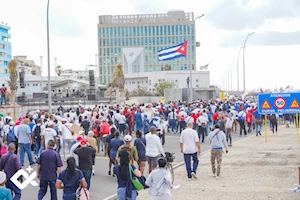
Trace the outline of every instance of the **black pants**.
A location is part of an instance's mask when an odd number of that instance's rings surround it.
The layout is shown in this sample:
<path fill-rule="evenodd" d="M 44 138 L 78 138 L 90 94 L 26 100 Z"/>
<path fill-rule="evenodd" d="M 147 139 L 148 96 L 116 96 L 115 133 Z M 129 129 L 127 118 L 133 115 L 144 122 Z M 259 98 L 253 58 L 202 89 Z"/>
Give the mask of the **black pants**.
<path fill-rule="evenodd" d="M 272 131 L 274 134 L 274 128 L 277 134 L 278 126 L 277 122 L 275 123 L 271 123 L 272 127 Z"/>
<path fill-rule="evenodd" d="M 207 129 L 201 126 L 198 126 L 198 131 L 197 129 L 199 140 L 202 136 L 202 142 L 204 142 L 205 136 L 205 130 Z"/>
<path fill-rule="evenodd" d="M 244 135 L 247 135 L 246 126 L 245 128 L 245 123 L 243 122 L 239 122 L 240 126 L 240 135 L 242 135 L 242 131 L 244 130 Z"/>

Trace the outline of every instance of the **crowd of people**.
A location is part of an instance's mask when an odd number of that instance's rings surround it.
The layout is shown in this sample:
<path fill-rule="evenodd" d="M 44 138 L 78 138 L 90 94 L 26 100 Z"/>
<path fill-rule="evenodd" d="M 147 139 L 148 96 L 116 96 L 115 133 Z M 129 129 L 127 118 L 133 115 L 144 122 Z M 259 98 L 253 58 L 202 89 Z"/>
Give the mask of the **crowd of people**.
<path fill-rule="evenodd" d="M 198 100 L 190 103 L 178 101 L 165 104 L 159 103 L 119 106 L 97 105 L 93 108 L 86 109 L 79 105 L 76 109 L 67 109 L 60 105 L 54 114 L 50 114 L 44 111 L 35 110 L 23 115 L 15 122 L 9 113 L 0 118 L 1 139 L 0 144 L 0 167 L 5 173 L 0 173 L 0 184 L 5 185 L 7 189 L 11 190 L 14 199 L 21 199 L 21 191 L 10 179 L 15 173 L 25 165 L 25 151 L 28 156 L 29 165 L 37 165 L 37 172 L 40 182 L 39 186 L 38 199 L 43 199 L 49 186 L 52 199 L 57 199 L 57 189 L 63 189 L 63 200 L 75 200 L 79 193 L 84 195 L 88 198 L 90 189 L 92 184 L 91 179 L 96 173 L 95 158 L 100 152 L 109 157 L 108 175 L 116 177 L 118 185 L 117 193 L 119 199 L 136 199 L 137 193 L 136 187 L 133 183 L 132 176 L 144 180 L 146 162 L 149 166 L 148 177 L 145 181 L 145 186 L 150 187 L 149 194 L 155 199 L 171 199 L 170 187 L 172 188 L 170 173 L 166 168 L 167 162 L 162 140 L 158 132 L 163 130 L 180 136 L 180 148 L 184 156 L 188 181 L 197 178 L 198 157 L 200 153 L 200 143 L 210 142 L 212 150 L 211 155 L 212 172 L 218 180 L 220 175 L 223 149 L 228 153 L 228 146 L 232 146 L 232 132 L 237 133 L 239 125 L 239 136 L 250 134 L 255 128 L 256 136 L 260 136 L 265 117 L 259 114 L 255 102 L 241 101 L 204 101 Z M 270 121 L 270 125 L 273 131 L 277 131 L 277 124 L 280 119 L 285 120 L 287 125 L 294 116 L 288 115 L 281 116 L 271 115 L 266 117 Z M 81 131 L 73 131 L 72 126 L 82 127 Z M 0 197 L 9 193 L 0 191 Z M 64 161 L 67 169 L 62 170 Z"/>

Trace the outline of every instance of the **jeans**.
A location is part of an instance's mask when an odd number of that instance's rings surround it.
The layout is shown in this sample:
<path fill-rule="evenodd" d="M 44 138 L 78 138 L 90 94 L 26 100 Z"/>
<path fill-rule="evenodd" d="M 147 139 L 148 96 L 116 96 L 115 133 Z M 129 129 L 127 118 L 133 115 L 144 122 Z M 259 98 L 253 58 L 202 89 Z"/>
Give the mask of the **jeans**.
<path fill-rule="evenodd" d="M 226 138 L 228 144 L 231 145 L 232 143 L 232 138 L 231 134 L 232 130 L 231 128 L 226 128 Z M 228 142 L 229 140 L 230 142 L 229 144 Z"/>
<path fill-rule="evenodd" d="M 6 105 L 6 95 L 2 95 L 1 98 L 1 104 L 0 105 Z"/>
<path fill-rule="evenodd" d="M 13 200 L 20 200 L 21 198 L 21 191 L 9 178 L 5 184 L 7 189 L 10 189 L 14 195 Z"/>
<path fill-rule="evenodd" d="M 63 200 L 76 200 L 76 193 L 69 193 L 67 194 L 63 194 Z"/>
<path fill-rule="evenodd" d="M 66 146 L 68 146 L 68 151 L 70 154 L 70 150 L 72 145 L 72 139 L 63 139 L 63 149 L 64 159 L 66 159 Z"/>
<path fill-rule="evenodd" d="M 27 153 L 30 164 L 34 163 L 31 151 L 31 145 L 30 143 L 24 144 L 25 143 L 20 143 L 20 161 L 23 166 L 24 164 L 24 160 L 25 152 Z"/>
<path fill-rule="evenodd" d="M 121 135 L 125 136 L 125 124 L 119 124 L 119 130 Z"/>
<path fill-rule="evenodd" d="M 198 126 L 198 131 L 197 129 L 199 139 L 200 139 L 202 135 L 202 142 L 204 142 L 205 136 L 205 130 L 207 129 L 200 126 Z"/>
<path fill-rule="evenodd" d="M 48 186 L 50 186 L 51 200 L 57 200 L 57 195 L 56 184 L 56 180 L 40 180 L 40 188 L 38 194 L 38 200 L 42 200 L 46 194 L 47 192 Z"/>
<path fill-rule="evenodd" d="M 179 122 L 180 130 L 180 135 L 181 133 L 184 129 L 185 129 L 186 125 L 185 121 L 181 121 Z"/>
<path fill-rule="evenodd" d="M 58 144 L 57 150 L 56 148 L 57 153 L 60 153 L 61 147 L 61 143 L 60 138 L 57 138 Z"/>
<path fill-rule="evenodd" d="M 274 134 L 274 128 L 277 134 L 277 129 L 278 125 L 277 122 L 275 123 L 271 123 L 272 125 L 272 131 Z"/>
<path fill-rule="evenodd" d="M 245 124 L 244 122 L 239 122 L 240 126 L 240 137 L 242 134 L 243 129 L 244 131 L 244 135 L 247 135 Z"/>
<path fill-rule="evenodd" d="M 170 119 L 170 127 L 172 132 L 176 132 L 177 128 L 176 130 L 176 120 L 174 119 Z"/>
<path fill-rule="evenodd" d="M 197 151 L 196 153 L 190 154 L 184 154 L 184 159 L 186 167 L 187 173 L 188 178 L 192 178 L 191 173 L 194 172 L 196 174 L 197 169 L 199 161 L 197 155 Z M 193 158 L 193 169 L 191 169 L 191 158 Z"/>
<path fill-rule="evenodd" d="M 132 197 L 130 198 L 126 198 L 126 188 L 118 188 L 117 190 L 117 194 L 118 200 L 136 200 L 137 195 L 137 191 L 136 190 L 132 190 Z"/>
<path fill-rule="evenodd" d="M 35 141 L 35 149 L 34 153 L 37 158 L 39 156 L 40 146 L 41 141 Z"/>
<path fill-rule="evenodd" d="M 257 124 L 256 122 L 256 134 L 257 136 L 259 132 L 260 133 L 262 128 L 262 124 Z"/>
<path fill-rule="evenodd" d="M 81 170 L 83 173 L 85 179 L 87 183 L 87 189 L 89 190 L 91 182 L 92 170 L 93 169 L 89 170 Z"/>
<path fill-rule="evenodd" d="M 252 132 L 251 131 L 252 125 L 252 123 L 248 123 L 248 133 Z"/>

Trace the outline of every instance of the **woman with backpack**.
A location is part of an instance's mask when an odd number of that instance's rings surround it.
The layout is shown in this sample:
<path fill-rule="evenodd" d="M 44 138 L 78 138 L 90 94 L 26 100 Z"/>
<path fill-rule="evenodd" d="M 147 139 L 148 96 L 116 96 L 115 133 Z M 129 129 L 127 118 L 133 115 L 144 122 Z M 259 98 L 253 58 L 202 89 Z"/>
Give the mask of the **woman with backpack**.
<path fill-rule="evenodd" d="M 56 184 L 56 188 L 59 189 L 63 189 L 63 200 L 75 200 L 77 199 L 76 190 L 81 188 L 78 187 L 82 187 L 84 191 L 89 196 L 87 189 L 86 191 L 87 184 L 82 172 L 78 169 L 76 169 L 76 163 L 74 157 L 69 157 L 67 160 L 67 167 L 65 170 L 61 171 L 58 177 Z M 90 198 L 86 198 L 87 200 Z"/>
<path fill-rule="evenodd" d="M 108 140 L 107 150 L 110 160 L 109 170 L 108 174 L 111 175 L 111 168 L 112 164 L 116 165 L 116 158 L 117 152 L 120 146 L 124 145 L 124 141 L 123 140 L 118 137 L 120 137 L 120 133 L 118 131 L 114 132 L 112 131 L 111 135 L 112 134 L 114 134 L 114 138 L 112 138 L 109 142 Z M 114 129 L 115 128 L 111 129 L 114 130 Z"/>
<path fill-rule="evenodd" d="M 146 142 L 145 138 L 142 138 L 142 133 L 138 130 L 136 133 L 136 138 L 137 138 L 134 142 L 134 146 L 136 147 L 138 154 L 138 162 L 139 170 L 140 170 L 142 175 L 143 175 L 145 166 L 146 164 Z"/>
<path fill-rule="evenodd" d="M 120 164 L 114 167 L 114 174 L 116 174 L 117 178 L 118 185 L 117 194 L 119 200 L 136 200 L 137 196 L 137 192 L 133 185 L 132 181 L 130 179 L 130 171 L 128 170 L 131 170 L 132 176 L 140 177 L 142 176 L 141 172 L 137 169 L 136 169 L 134 165 L 130 164 L 130 154 L 125 150 L 121 150 L 118 156 Z"/>

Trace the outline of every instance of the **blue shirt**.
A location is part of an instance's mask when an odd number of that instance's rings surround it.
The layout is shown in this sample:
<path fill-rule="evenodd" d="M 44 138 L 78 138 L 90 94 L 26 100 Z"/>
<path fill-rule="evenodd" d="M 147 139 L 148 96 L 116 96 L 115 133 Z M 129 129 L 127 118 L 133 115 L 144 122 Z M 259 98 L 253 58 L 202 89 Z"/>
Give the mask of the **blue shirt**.
<path fill-rule="evenodd" d="M 140 112 L 137 112 L 134 116 L 134 118 L 136 122 L 137 123 L 141 124 L 142 122 L 142 116 Z"/>
<path fill-rule="evenodd" d="M 146 142 L 145 138 L 137 138 L 134 142 L 134 146 L 135 146 L 138 152 L 145 152 L 146 150 L 145 151 Z"/>
<path fill-rule="evenodd" d="M 118 151 L 119 147 L 123 145 L 124 143 L 124 141 L 118 138 L 113 138 L 110 142 L 110 152 L 112 152 L 116 153 Z"/>
<path fill-rule="evenodd" d="M 49 149 L 42 151 L 37 161 L 37 164 L 41 165 L 40 172 L 40 180 L 56 180 L 57 178 L 57 168 L 63 166 L 60 156 L 54 149 L 50 148 Z"/>
<path fill-rule="evenodd" d="M 22 125 L 19 125 L 17 129 L 18 141 L 19 143 L 26 144 L 30 143 L 30 141 L 27 134 L 30 134 L 31 133 L 30 128 L 29 126 L 25 124 L 20 124 Z"/>
<path fill-rule="evenodd" d="M 8 189 L 4 187 L 0 187 L 0 199 L 3 200 L 12 200 L 12 195 L 11 190 Z"/>
<path fill-rule="evenodd" d="M 126 178 L 125 180 L 121 179 L 120 174 L 120 165 L 118 165 L 113 168 L 114 174 L 116 174 L 118 182 L 118 188 L 125 188 L 127 185 L 129 179 L 130 179 L 129 170 L 130 169 L 126 170 Z M 133 165 L 131 165 L 133 170 L 133 171 L 137 168 Z M 130 181 L 131 185 L 132 184 L 131 187 L 134 188 L 132 182 Z"/>
<path fill-rule="evenodd" d="M 262 118 L 260 117 L 262 116 L 258 113 L 257 109 L 253 114 L 255 118 L 256 119 Z"/>
<path fill-rule="evenodd" d="M 82 180 L 84 180 L 83 172 L 77 169 L 75 170 L 75 174 L 70 174 L 68 177 L 68 169 L 65 170 L 63 170 L 59 175 L 57 180 L 58 182 L 62 182 L 64 186 L 63 190 L 64 194 L 66 194 L 75 193 L 77 189 L 79 186 L 79 182 Z"/>

